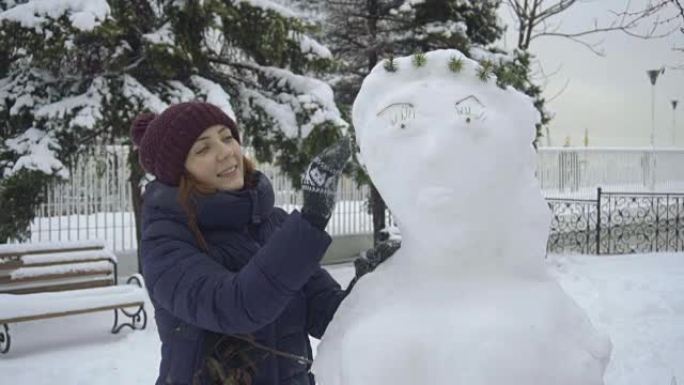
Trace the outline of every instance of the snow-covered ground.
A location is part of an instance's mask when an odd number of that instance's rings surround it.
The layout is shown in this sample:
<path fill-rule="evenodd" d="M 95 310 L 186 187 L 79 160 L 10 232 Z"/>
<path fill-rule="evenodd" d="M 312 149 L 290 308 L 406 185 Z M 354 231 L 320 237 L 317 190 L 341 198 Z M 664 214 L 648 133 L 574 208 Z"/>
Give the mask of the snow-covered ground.
<path fill-rule="evenodd" d="M 621 256 L 551 256 L 547 264 L 560 283 L 588 313 L 597 328 L 607 331 L 614 345 L 612 358 L 605 377 L 606 385 L 670 385 L 684 382 L 684 253 L 664 253 Z M 85 385 L 154 384 L 159 357 L 159 344 L 151 307 L 148 303 L 149 327 L 145 331 L 133 332 L 127 329 L 117 336 L 108 332 L 114 317 L 110 312 L 105 312 L 9 325 L 13 346 L 9 354 L 0 357 L 0 385 L 52 385 L 56 384 Z M 352 278 L 353 268 L 348 264 L 327 267 L 344 286 Z M 441 343 L 436 335 L 434 344 Z"/>

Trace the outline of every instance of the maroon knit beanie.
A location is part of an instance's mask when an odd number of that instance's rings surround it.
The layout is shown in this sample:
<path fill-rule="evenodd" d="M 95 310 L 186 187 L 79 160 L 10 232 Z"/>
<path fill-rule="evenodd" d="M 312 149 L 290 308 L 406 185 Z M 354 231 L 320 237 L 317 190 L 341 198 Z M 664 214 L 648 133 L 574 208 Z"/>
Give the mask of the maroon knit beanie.
<path fill-rule="evenodd" d="M 130 132 L 133 142 L 139 149 L 139 162 L 145 171 L 152 174 L 162 183 L 173 186 L 178 186 L 185 169 L 185 162 L 187 155 L 195 141 L 205 129 L 215 125 L 223 125 L 229 128 L 233 137 L 240 143 L 240 139 L 235 122 L 219 108 L 213 104 L 202 102 L 186 102 L 170 106 L 159 115 L 152 113 L 142 113 L 135 118 L 132 124 Z"/>

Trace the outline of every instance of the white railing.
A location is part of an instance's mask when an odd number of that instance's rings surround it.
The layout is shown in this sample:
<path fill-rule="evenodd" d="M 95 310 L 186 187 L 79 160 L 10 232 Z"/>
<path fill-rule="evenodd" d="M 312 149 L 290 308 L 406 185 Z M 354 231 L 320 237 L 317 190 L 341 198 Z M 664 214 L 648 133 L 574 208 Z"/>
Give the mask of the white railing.
<path fill-rule="evenodd" d="M 137 247 L 127 164 L 128 148 L 124 146 L 107 146 L 97 150 L 94 155 L 78 161 L 78 167 L 71 171 L 71 181 L 46 189 L 47 201 L 36 210 L 36 218 L 32 224 L 32 241 L 63 241 L 67 240 L 104 239 L 111 250 L 116 251 L 131 250 Z M 538 177 L 544 193 L 547 197 L 595 197 L 597 187 L 601 186 L 607 191 L 648 191 L 654 179 L 655 190 L 670 192 L 684 191 L 684 150 L 657 150 L 653 152 L 648 149 L 542 148 L 538 154 Z M 333 236 L 353 234 L 369 234 L 372 230 L 372 221 L 367 204 L 369 192 L 367 187 L 358 188 L 353 180 L 344 177 L 340 183 L 336 208 L 327 230 Z M 269 177 L 274 187 L 276 205 L 288 210 L 301 207 L 301 194 L 293 189 L 287 177 L 272 167 L 264 165 L 258 167 Z M 653 173 L 653 160 L 655 160 L 655 173 Z"/>
<path fill-rule="evenodd" d="M 597 187 L 602 187 L 607 190 L 636 192 L 649 191 L 674 192 L 684 191 L 684 149 L 659 149 L 655 150 L 639 148 L 541 148 L 538 153 L 538 178 L 545 195 L 549 197 L 595 197 Z"/>
<path fill-rule="evenodd" d="M 94 149 L 92 155 L 82 157 L 75 162 L 75 166 L 70 171 L 70 181 L 45 188 L 46 202 L 40 205 L 36 211 L 36 217 L 31 226 L 31 241 L 64 241 L 94 239 L 105 239 L 108 249 L 115 251 L 135 249 L 137 244 L 129 178 L 130 173 L 127 164 L 129 150 L 127 146 L 102 146 Z"/>

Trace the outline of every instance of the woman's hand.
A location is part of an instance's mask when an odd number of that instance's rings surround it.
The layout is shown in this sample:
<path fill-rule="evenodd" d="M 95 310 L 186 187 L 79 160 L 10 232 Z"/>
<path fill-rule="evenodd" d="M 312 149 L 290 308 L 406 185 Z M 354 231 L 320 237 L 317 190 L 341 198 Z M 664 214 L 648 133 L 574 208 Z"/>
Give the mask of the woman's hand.
<path fill-rule="evenodd" d="M 359 257 L 354 260 L 355 276 L 347 287 L 346 291 L 349 292 L 360 278 L 366 274 L 373 271 L 382 263 L 394 255 L 401 246 L 401 240 L 388 240 L 379 243 L 374 247 L 362 253 Z"/>
<path fill-rule="evenodd" d="M 339 177 L 344 167 L 351 155 L 352 148 L 349 137 L 344 137 L 337 143 L 329 147 L 324 150 L 312 160 L 302 178 L 303 201 L 302 216 L 317 228 L 324 230 L 332 214 L 336 199 L 336 194 Z"/>

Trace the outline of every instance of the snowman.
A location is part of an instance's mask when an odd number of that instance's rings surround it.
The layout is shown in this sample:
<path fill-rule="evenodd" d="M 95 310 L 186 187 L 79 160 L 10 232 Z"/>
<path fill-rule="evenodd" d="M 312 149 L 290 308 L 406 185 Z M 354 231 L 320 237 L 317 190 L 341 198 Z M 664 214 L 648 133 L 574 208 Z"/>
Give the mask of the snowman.
<path fill-rule="evenodd" d="M 545 270 L 544 259 L 551 214 L 535 177 L 536 156 L 532 144 L 539 115 L 529 97 L 511 88 L 500 88 L 491 74 L 457 50 L 440 50 L 378 63 L 364 81 L 353 107 L 353 120 L 361 158 L 371 178 L 397 220 L 402 236 L 402 247 L 373 273 L 362 278 L 339 308 L 320 343 L 312 369 L 319 385 L 502 385 L 603 385 L 603 375 L 610 356 L 611 344 L 608 338 L 595 330 L 586 315 Z"/>

